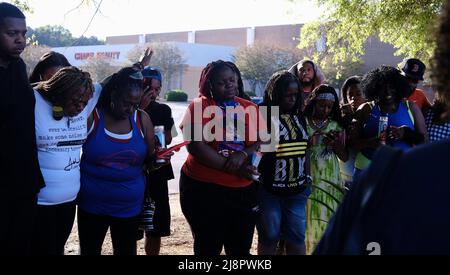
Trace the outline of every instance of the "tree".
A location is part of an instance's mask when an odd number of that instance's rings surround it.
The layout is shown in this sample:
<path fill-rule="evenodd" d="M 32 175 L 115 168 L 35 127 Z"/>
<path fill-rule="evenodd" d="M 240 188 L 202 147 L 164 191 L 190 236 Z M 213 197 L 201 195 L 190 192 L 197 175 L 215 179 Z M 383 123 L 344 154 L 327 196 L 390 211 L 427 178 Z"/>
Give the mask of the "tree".
<path fill-rule="evenodd" d="M 105 45 L 105 41 L 99 39 L 95 36 L 85 37 L 86 36 L 82 36 L 78 38 L 74 38 L 71 46 L 81 46 L 98 45 Z"/>
<path fill-rule="evenodd" d="M 61 26 L 47 26 L 39 28 L 35 30 L 29 28 L 28 35 L 30 37 L 34 36 L 30 44 L 43 44 L 51 47 L 74 46 L 99 45 L 103 45 L 106 43 L 94 36 L 88 37 L 84 36 L 86 32 L 87 32 L 95 17 L 100 11 L 103 0 L 79 0 L 77 5 L 65 13 L 68 14 L 79 9 L 94 6 L 94 13 L 90 19 L 82 35 L 78 38 L 73 37 L 69 30 L 66 29 Z M 29 0 L 11 0 L 7 1 L 15 5 L 24 12 L 33 13 L 33 10 Z"/>
<path fill-rule="evenodd" d="M 39 27 L 35 29 L 28 27 L 28 37 L 32 37 L 34 42 L 40 45 L 45 45 L 51 47 L 79 46 L 90 45 L 101 45 L 105 44 L 104 41 L 99 40 L 97 37 L 92 36 L 88 38 L 83 36 L 79 38 L 73 37 L 71 32 L 63 27 L 55 25 L 56 26 L 46 25 L 48 26 Z"/>
<path fill-rule="evenodd" d="M 9 0 L 5 2 L 7 2 L 11 3 L 15 5 L 21 9 L 22 11 L 31 13 L 34 11 L 33 10 L 29 2 L 31 1 L 27 0 Z M 99 10 L 102 2 L 103 2 L 103 0 L 99 0 L 101 1 L 99 3 L 98 0 L 79 0 L 79 2 L 76 7 L 69 11 L 70 12 L 74 10 L 78 9 L 82 6 L 89 6 L 93 4 L 97 10 Z M 98 12 L 98 11 L 93 15 L 95 16 Z"/>
<path fill-rule="evenodd" d="M 81 68 L 81 69 L 90 73 L 91 77 L 94 82 L 99 82 L 105 78 L 111 75 L 120 69 L 120 68 L 111 65 L 110 61 L 108 59 L 99 57 L 92 57 L 94 58 L 89 58 L 85 64 L 79 67 Z"/>
<path fill-rule="evenodd" d="M 22 59 L 23 59 L 27 66 L 27 72 L 29 76 L 38 62 L 41 56 L 45 53 L 51 51 L 51 48 L 45 46 L 35 45 L 30 45 L 25 48 L 25 49 L 21 55 Z"/>
<path fill-rule="evenodd" d="M 256 44 L 251 46 L 242 47 L 238 49 L 233 57 L 233 60 L 240 70 L 243 78 L 248 81 L 253 92 L 256 92 L 261 90 L 274 72 L 284 69 L 288 69 L 297 62 L 302 59 L 306 52 L 298 49 L 285 48 L 264 44 Z"/>
<path fill-rule="evenodd" d="M 14 0 L 10 1 L 6 1 L 17 6 L 20 10 L 24 12 L 28 12 L 32 13 L 33 10 L 32 9 L 27 0 Z"/>
<path fill-rule="evenodd" d="M 151 61 L 151 65 L 160 69 L 163 76 L 163 84 L 162 82 L 163 89 L 167 91 L 172 89 L 172 83 L 176 75 L 183 72 L 185 70 L 186 64 L 185 66 L 186 61 L 181 51 L 174 44 L 170 43 L 151 43 L 143 46 L 139 45 L 130 51 L 127 56 L 130 61 L 135 62 L 136 60 L 140 60 L 140 58 L 145 49 L 149 47 L 154 50 L 154 54 Z"/>
<path fill-rule="evenodd" d="M 30 36 L 35 35 L 36 39 L 40 45 L 45 45 L 50 47 L 54 47 L 67 46 L 71 45 L 73 37 L 70 31 L 61 26 L 56 26 L 46 25 L 48 26 L 39 27 L 33 30 L 30 27 L 28 35 Z"/>
<path fill-rule="evenodd" d="M 326 83 L 330 85 L 335 88 L 340 89 L 347 78 L 354 75 L 363 75 L 363 62 L 357 60 L 355 61 L 350 58 L 346 58 L 345 60 L 341 61 L 337 64 L 333 64 L 333 56 L 329 54 L 324 54 L 318 60 L 314 60 L 319 67 L 322 71 L 326 79 Z"/>
<path fill-rule="evenodd" d="M 432 35 L 437 25 L 438 19 L 444 0 L 350 0 L 317 0 L 318 4 L 324 7 L 325 12 L 323 17 L 324 21 L 307 23 L 302 27 L 299 48 L 305 48 L 312 47 L 321 38 L 325 38 L 327 53 L 333 56 L 332 61 L 334 65 L 345 60 L 358 61 L 364 53 L 364 45 L 369 37 L 376 36 L 383 42 L 393 45 L 397 49 L 396 54 L 420 58 L 427 64 L 436 46 Z"/>

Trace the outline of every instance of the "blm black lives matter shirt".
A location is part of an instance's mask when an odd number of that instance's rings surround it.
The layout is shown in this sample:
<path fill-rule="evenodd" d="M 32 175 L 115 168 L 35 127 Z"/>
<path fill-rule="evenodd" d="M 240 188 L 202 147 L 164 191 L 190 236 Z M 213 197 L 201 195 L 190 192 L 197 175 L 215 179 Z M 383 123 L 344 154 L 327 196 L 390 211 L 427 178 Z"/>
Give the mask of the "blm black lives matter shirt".
<path fill-rule="evenodd" d="M 305 125 L 305 121 L 298 115 L 286 115 L 280 115 L 280 132 L 279 143 L 276 147 L 276 151 L 264 154 L 258 169 L 261 174 L 261 180 L 264 188 L 271 193 L 282 196 L 288 196 L 298 194 L 302 192 L 306 189 L 306 177 L 305 170 L 306 152 L 308 145 L 308 136 Z"/>

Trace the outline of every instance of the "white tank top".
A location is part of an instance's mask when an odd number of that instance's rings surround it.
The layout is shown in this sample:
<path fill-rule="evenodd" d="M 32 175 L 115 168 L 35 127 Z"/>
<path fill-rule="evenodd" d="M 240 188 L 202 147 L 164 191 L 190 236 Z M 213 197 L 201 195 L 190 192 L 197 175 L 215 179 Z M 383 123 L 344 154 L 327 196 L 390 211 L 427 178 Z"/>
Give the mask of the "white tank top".
<path fill-rule="evenodd" d="M 80 158 L 82 146 L 87 136 L 87 119 L 97 104 L 102 88 L 100 84 L 94 84 L 95 91 L 84 110 L 76 117 L 69 117 L 65 116 L 59 121 L 54 119 L 52 113 L 52 106 L 35 90 L 36 103 L 35 108 L 35 120 L 36 138 L 38 150 L 38 157 L 40 166 L 46 186 L 39 191 L 38 198 L 38 205 L 55 205 L 70 202 L 76 199 L 80 186 Z"/>

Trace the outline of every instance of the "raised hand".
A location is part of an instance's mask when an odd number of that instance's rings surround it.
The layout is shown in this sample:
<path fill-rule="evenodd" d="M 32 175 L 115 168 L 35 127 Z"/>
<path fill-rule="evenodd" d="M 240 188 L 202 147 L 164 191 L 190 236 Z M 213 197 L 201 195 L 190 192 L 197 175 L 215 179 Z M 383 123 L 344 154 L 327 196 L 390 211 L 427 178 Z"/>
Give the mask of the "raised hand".
<path fill-rule="evenodd" d="M 140 63 L 145 67 L 149 65 L 151 60 L 151 58 L 154 52 L 153 53 L 153 49 L 147 48 L 144 53 L 144 55 L 141 60 Z"/>

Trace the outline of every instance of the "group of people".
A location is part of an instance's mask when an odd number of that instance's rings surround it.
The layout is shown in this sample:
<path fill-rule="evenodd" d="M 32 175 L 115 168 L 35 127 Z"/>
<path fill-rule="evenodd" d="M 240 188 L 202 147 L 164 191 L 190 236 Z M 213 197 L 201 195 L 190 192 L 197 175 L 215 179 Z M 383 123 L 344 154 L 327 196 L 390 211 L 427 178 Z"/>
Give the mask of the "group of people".
<path fill-rule="evenodd" d="M 243 98 L 240 72 L 233 63 L 221 61 L 212 62 L 203 70 L 200 82 L 200 96 L 190 104 L 181 127 L 187 139 L 192 141 L 188 146 L 189 156 L 182 169 L 180 184 L 180 197 L 182 210 L 193 232 L 195 254 L 202 255 L 220 254 L 224 247 L 227 255 L 244 255 L 250 252 L 255 225 L 258 231 L 258 254 L 277 254 L 277 248 L 282 242 L 285 254 L 303 254 L 314 249 L 325 231 L 331 217 L 336 211 L 343 197 L 370 164 L 376 149 L 388 144 L 405 152 L 428 141 L 427 128 L 444 127 L 449 124 L 425 123 L 424 117 L 435 111 L 435 107 L 429 103 L 423 91 L 417 88 L 418 82 L 424 79 L 425 64 L 416 58 L 404 59 L 399 69 L 388 66 L 381 66 L 362 76 L 352 76 L 345 81 L 339 96 L 335 88 L 325 84 L 323 74 L 311 60 L 300 61 L 289 70 L 275 72 L 267 83 L 263 101 L 259 106 L 260 112 L 264 107 L 273 113 L 273 107 L 278 108 L 278 124 L 274 124 L 270 114 L 264 116 L 266 125 L 256 125 L 251 121 L 261 121 L 245 114 L 231 116 L 232 125 L 245 125 L 244 133 L 252 133 L 252 126 L 257 127 L 257 132 L 278 133 L 277 143 L 273 151 L 262 152 L 262 159 L 257 167 L 252 161 L 264 143 L 263 139 L 252 139 L 247 135 L 240 135 L 236 127 L 227 128 L 230 108 L 237 112 L 251 109 L 252 103 Z M 223 140 L 216 137 L 208 140 L 205 131 L 210 129 L 211 121 L 216 121 L 213 135 L 222 132 L 230 138 Z M 195 127 L 201 127 L 200 139 L 195 137 Z M 211 106 L 218 107 L 213 115 L 207 111 Z M 385 128 L 380 132 L 380 120 L 385 120 Z M 194 115 L 196 111 L 204 115 L 199 118 Z M 440 139 L 449 138 L 441 134 Z"/>
<path fill-rule="evenodd" d="M 0 6 L 1 49 L 1 83 L 2 141 L 11 143 L 1 154 L 2 178 L 2 192 L 5 196 L 1 209 L 2 224 L 0 238 L 0 251 L 5 254 L 62 255 L 66 241 L 71 233 L 76 213 L 80 243 L 80 254 L 85 255 L 100 255 L 106 233 L 110 228 L 113 241 L 114 255 L 136 255 L 139 219 L 146 189 L 151 188 L 146 183 L 156 170 L 155 165 L 155 153 L 160 150 L 155 144 L 154 128 L 149 113 L 153 118 L 153 122 L 160 123 L 170 129 L 171 113 L 153 103 L 161 88 L 161 76 L 158 70 L 148 66 L 153 51 L 147 50 L 141 61 L 118 71 L 100 83 L 93 83 L 89 74 L 71 65 L 62 54 L 50 52 L 43 55 L 28 79 L 20 54 L 26 46 L 26 26 L 24 14 L 15 6 L 2 2 Z M 166 231 L 168 210 L 164 213 L 165 200 L 157 198 L 161 226 L 155 228 L 154 235 L 149 232 L 147 250 L 149 254 L 159 254 L 159 233 Z M 158 186 L 153 193 L 164 192 L 164 186 Z M 158 178 L 153 184 L 164 184 L 164 179 Z M 164 167 L 166 175 L 170 167 Z M 170 139 L 170 130 L 166 137 Z M 19 152 L 20 157 L 14 157 Z"/>
<path fill-rule="evenodd" d="M 414 58 L 405 59 L 400 68 L 381 66 L 361 76 L 348 77 L 339 93 L 328 84 L 317 65 L 311 60 L 300 61 L 289 69 L 275 72 L 267 82 L 263 102 L 258 106 L 251 102 L 245 92 L 241 73 L 234 63 L 220 60 L 209 63 L 201 72 L 198 97 L 191 102 L 180 126 L 187 144 L 188 157 L 180 171 L 180 205 L 193 234 L 195 255 L 221 255 L 223 248 L 228 256 L 250 255 L 255 228 L 258 232 L 258 255 L 274 255 L 280 247 L 288 255 L 303 255 L 315 248 L 325 234 L 316 253 L 340 253 L 329 244 L 339 237 L 335 219 L 348 220 L 353 197 L 364 196 L 359 187 L 379 148 L 388 145 L 404 152 L 405 156 L 392 180 L 393 193 L 401 191 L 394 184 L 415 184 L 415 178 L 403 179 L 419 157 L 424 157 L 420 163 L 428 167 L 433 159 L 421 144 L 449 139 L 450 124 L 447 88 L 448 14 L 450 8 L 448 3 L 444 12 L 433 76 L 437 82 L 434 104 L 430 103 L 418 85 L 423 79 L 426 68 L 424 62 Z M 157 161 L 158 155 L 176 134 L 169 106 L 156 102 L 161 89 L 162 76 L 159 70 L 149 66 L 153 52 L 147 49 L 141 61 L 120 70 L 99 83 L 93 83 L 89 74 L 71 65 L 63 55 L 52 51 L 43 55 L 28 78 L 20 55 L 26 45 L 26 23 L 24 14 L 14 5 L 0 2 L 0 138 L 4 146 L 0 160 L 3 199 L 0 203 L 0 254 L 62 255 L 77 214 L 80 255 L 100 255 L 106 232 L 110 229 L 115 255 L 136 255 L 136 241 L 145 235 L 145 250 L 148 255 L 159 255 L 161 238 L 170 235 L 170 211 L 167 182 L 174 178 L 169 153 L 163 160 L 163 166 Z M 414 248 L 402 250 L 390 244 L 389 228 L 381 223 L 390 208 L 386 206 L 374 220 L 364 219 L 367 224 L 375 223 L 378 230 L 369 232 L 389 248 L 388 252 L 421 252 Z M 144 203 L 150 198 L 154 206 L 151 228 L 142 233 L 139 228 Z M 408 198 L 399 194 L 399 199 L 425 217 L 423 203 L 411 202 L 420 192 Z M 439 190 L 443 172 L 433 169 L 433 190 Z M 163 140 L 155 137 L 154 126 L 163 126 Z M 436 151 L 449 145 L 443 142 L 429 149 Z M 440 154 L 440 166 L 449 162 L 444 154 Z M 412 222 L 402 218 L 405 223 L 394 227 L 400 230 Z M 396 198 L 389 194 L 390 207 L 396 206 Z M 441 224 L 436 216 L 436 227 L 449 228 L 448 223 Z M 447 251 L 422 245 L 426 251 Z M 428 188 L 418 183 L 415 191 Z M 388 218 L 393 228 L 396 220 Z M 397 211 L 393 215 L 401 216 L 403 212 Z"/>

